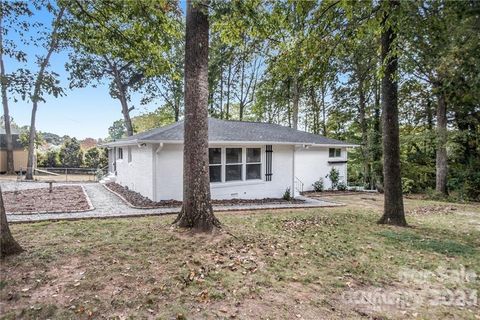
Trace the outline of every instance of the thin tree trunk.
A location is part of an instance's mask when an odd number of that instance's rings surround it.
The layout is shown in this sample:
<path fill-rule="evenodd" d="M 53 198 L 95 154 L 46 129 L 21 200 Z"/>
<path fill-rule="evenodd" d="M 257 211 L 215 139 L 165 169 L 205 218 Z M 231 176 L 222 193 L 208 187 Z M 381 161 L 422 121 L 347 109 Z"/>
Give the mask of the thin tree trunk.
<path fill-rule="evenodd" d="M 224 75 L 223 64 L 221 65 L 220 78 L 220 118 L 222 119 L 224 118 L 223 103 L 224 84 Z"/>
<path fill-rule="evenodd" d="M 0 15 L 0 74 L 1 88 L 2 102 L 4 113 L 4 119 L 6 138 L 6 144 L 7 166 L 6 170 L 7 174 L 15 174 L 14 164 L 13 149 L 13 141 L 11 131 L 11 125 L 10 121 L 8 101 L 7 92 L 7 84 L 6 73 L 4 65 L 3 56 L 3 12 Z M 0 8 L 3 10 L 3 2 L 0 2 Z"/>
<path fill-rule="evenodd" d="M 436 162 L 436 191 L 444 196 L 448 195 L 447 184 L 447 170 L 448 172 L 447 163 L 447 152 L 446 148 L 447 138 L 447 122 L 446 109 L 447 109 L 445 96 L 442 92 L 438 92 L 438 102 L 436 115 L 437 119 L 437 124 L 436 131 L 437 135 Z"/>
<path fill-rule="evenodd" d="M 179 98 L 176 97 L 175 99 L 175 103 L 174 118 L 175 122 L 178 122 L 179 121 L 180 107 L 180 103 Z"/>
<path fill-rule="evenodd" d="M 375 95 L 374 108 L 373 131 L 371 145 L 372 167 L 372 173 L 373 175 L 371 189 L 375 188 L 378 190 L 383 192 L 383 174 L 381 158 L 382 158 L 381 135 L 381 121 L 380 98 L 379 85 L 377 80 L 375 80 Z"/>
<path fill-rule="evenodd" d="M 364 82 L 361 75 L 359 75 L 359 84 L 358 88 L 359 102 L 359 122 L 361 131 L 362 145 L 361 149 L 363 160 L 364 181 L 364 185 L 368 185 L 370 182 L 370 173 L 368 145 L 368 130 L 366 118 L 366 101 L 364 87 Z"/>
<path fill-rule="evenodd" d="M 36 114 L 38 107 L 38 101 L 40 100 L 41 88 L 45 71 L 49 63 L 50 59 L 58 44 L 58 33 L 59 23 L 63 16 L 65 10 L 62 6 L 59 11 L 53 25 L 54 25 L 52 32 L 47 54 L 41 63 L 40 66 L 39 72 L 35 81 L 33 94 L 31 98 L 33 106 L 32 107 L 31 122 L 29 135 L 28 156 L 27 163 L 26 180 L 33 180 L 33 174 L 35 155 L 35 149 L 36 127 L 35 129 Z"/>
<path fill-rule="evenodd" d="M 20 245 L 16 242 L 12 235 L 7 221 L 5 208 L 3 200 L 2 192 L 0 186 L 0 258 L 3 258 L 7 256 L 19 253 L 24 251 Z"/>
<path fill-rule="evenodd" d="M 396 36 L 391 24 L 396 21 L 387 21 L 393 18 L 386 13 L 382 25 L 383 28 L 381 36 L 381 57 L 385 69 L 382 81 L 382 100 L 383 122 L 383 143 L 384 165 L 384 213 L 378 223 L 405 226 L 407 225 L 404 212 L 401 178 L 400 163 L 399 127 L 398 116 L 398 86 L 396 78 L 398 69 L 398 57 L 392 53 Z M 399 3 L 395 0 L 389 0 L 390 13 L 395 11 Z"/>
<path fill-rule="evenodd" d="M 319 134 L 319 111 L 318 104 L 316 100 L 315 92 L 315 88 L 312 86 L 310 89 L 310 93 L 311 105 L 313 116 L 313 133 L 318 134 Z"/>
<path fill-rule="evenodd" d="M 225 119 L 228 120 L 229 120 L 230 102 L 231 81 L 231 73 L 232 65 L 230 62 L 228 70 L 227 83 L 227 95 Z"/>
<path fill-rule="evenodd" d="M 328 135 L 326 123 L 326 112 L 325 97 L 325 93 L 326 89 L 325 86 L 322 86 L 321 93 L 322 114 L 322 134 L 325 138 Z"/>
<path fill-rule="evenodd" d="M 184 165 L 183 188 L 183 207 L 175 222 L 181 227 L 190 228 L 198 231 L 209 232 L 221 225 L 214 215 L 211 203 L 209 173 L 208 144 L 208 61 L 209 29 L 208 16 L 204 12 L 204 3 L 198 1 L 194 7 L 190 0 L 187 3 L 186 32 L 185 55 L 185 107 L 184 138 Z"/>
<path fill-rule="evenodd" d="M 245 105 L 244 98 L 244 89 L 245 69 L 245 64 L 244 57 L 242 57 L 241 70 L 240 88 L 240 92 L 239 115 L 239 120 L 242 121 L 243 119 L 244 109 Z"/>
<path fill-rule="evenodd" d="M 298 75 L 295 74 L 293 78 L 292 93 L 292 125 L 293 129 L 297 129 L 298 127 L 298 123 L 299 103 L 299 90 L 298 79 Z"/>

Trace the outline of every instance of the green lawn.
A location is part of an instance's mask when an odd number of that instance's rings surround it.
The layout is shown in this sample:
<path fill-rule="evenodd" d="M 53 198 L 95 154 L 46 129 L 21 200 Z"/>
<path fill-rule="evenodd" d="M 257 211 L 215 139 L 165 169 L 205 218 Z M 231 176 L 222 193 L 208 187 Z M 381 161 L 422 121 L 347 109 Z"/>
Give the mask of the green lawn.
<path fill-rule="evenodd" d="M 298 210 L 267 211 L 217 214 L 224 225 L 224 231 L 214 236 L 195 235 L 169 228 L 174 216 L 161 217 L 24 224 L 11 226 L 14 235 L 27 251 L 2 263 L 0 310 L 3 318 L 52 319 L 94 318 L 205 319 L 306 319 L 383 318 L 393 319 L 418 318 L 446 318 L 479 319 L 480 307 L 473 304 L 475 292 L 480 290 L 480 206 L 444 203 L 421 200 L 406 200 L 410 229 L 376 225 L 382 205 L 381 196 L 334 196 L 336 201 L 347 203 L 345 207 Z M 404 274 L 441 270 L 437 268 L 450 269 L 443 272 L 453 276 L 456 269 L 478 274 L 473 281 L 458 282 L 432 277 L 421 283 L 406 279 Z M 443 293 L 453 293 L 455 300 L 433 305 Z M 400 296 L 406 296 L 406 300 L 395 301 Z M 366 296 L 365 301 L 351 299 Z M 468 295 L 458 301 L 462 294 Z"/>

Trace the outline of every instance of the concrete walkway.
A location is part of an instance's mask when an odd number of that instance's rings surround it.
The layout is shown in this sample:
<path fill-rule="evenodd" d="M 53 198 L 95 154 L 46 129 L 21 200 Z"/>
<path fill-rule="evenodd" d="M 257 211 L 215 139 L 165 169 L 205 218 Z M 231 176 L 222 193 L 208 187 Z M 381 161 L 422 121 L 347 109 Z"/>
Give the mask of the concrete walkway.
<path fill-rule="evenodd" d="M 95 209 L 90 211 L 83 212 L 65 213 L 24 214 L 7 214 L 8 221 L 14 223 L 55 220 L 71 220 L 95 218 L 109 218 L 128 217 L 158 215 L 175 214 L 180 211 L 180 207 L 149 209 L 138 209 L 132 208 L 126 204 L 119 198 L 107 190 L 100 183 L 87 183 L 77 184 L 71 183 L 70 185 L 82 185 L 85 189 Z M 220 206 L 214 206 L 214 211 L 218 212 L 223 211 L 241 211 L 254 210 L 307 208 L 341 206 L 340 204 L 309 198 L 301 197 L 297 197 L 306 201 L 298 204 L 255 204 Z M 3 191 L 11 191 L 47 187 L 46 183 L 26 182 L 0 182 Z"/>

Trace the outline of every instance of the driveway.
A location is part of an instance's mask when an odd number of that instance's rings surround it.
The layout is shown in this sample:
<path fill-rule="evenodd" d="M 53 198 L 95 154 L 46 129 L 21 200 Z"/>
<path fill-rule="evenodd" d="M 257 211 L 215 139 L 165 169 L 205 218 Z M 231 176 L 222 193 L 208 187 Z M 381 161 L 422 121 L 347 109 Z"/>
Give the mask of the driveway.
<path fill-rule="evenodd" d="M 7 218 L 9 222 L 24 222 L 54 220 L 70 220 L 96 218 L 108 218 L 127 217 L 156 215 L 175 214 L 180 211 L 180 207 L 167 208 L 145 209 L 138 209 L 130 207 L 119 198 L 106 189 L 100 183 L 69 183 L 68 185 L 80 185 L 84 187 L 86 192 L 89 197 L 91 202 L 95 209 L 90 211 L 67 213 L 18 214 L 7 214 Z M 214 206 L 214 211 L 237 211 L 254 210 L 300 208 L 308 208 L 338 206 L 339 204 L 308 198 L 302 198 L 306 202 L 299 204 L 262 204 L 218 206 Z M 49 184 L 38 182 L 28 182 L 2 181 L 0 184 L 3 191 L 11 191 L 47 187 Z M 67 185 L 60 183 L 56 185 Z"/>

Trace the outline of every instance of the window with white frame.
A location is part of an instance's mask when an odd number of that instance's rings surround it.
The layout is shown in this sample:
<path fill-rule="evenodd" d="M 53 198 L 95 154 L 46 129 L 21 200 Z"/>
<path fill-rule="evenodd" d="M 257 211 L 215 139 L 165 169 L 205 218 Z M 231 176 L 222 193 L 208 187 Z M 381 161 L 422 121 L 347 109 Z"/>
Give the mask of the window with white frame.
<path fill-rule="evenodd" d="M 262 163 L 261 148 L 226 147 L 228 148 L 209 148 L 209 166 L 210 182 L 231 182 L 249 180 L 262 180 Z"/>
<path fill-rule="evenodd" d="M 225 173 L 225 181 L 242 181 L 242 171 L 243 167 L 242 154 L 242 148 L 226 148 L 225 151 L 226 158 Z"/>
<path fill-rule="evenodd" d="M 250 180 L 261 179 L 261 148 L 246 148 L 246 180 Z"/>
<path fill-rule="evenodd" d="M 209 148 L 209 164 L 210 182 L 221 182 L 222 180 L 222 155 L 221 148 Z"/>
<path fill-rule="evenodd" d="M 339 148 L 329 148 L 329 157 L 332 158 L 340 158 L 341 156 L 341 149 Z"/>
<path fill-rule="evenodd" d="M 118 159 L 123 159 L 123 148 L 118 148 Z"/>

